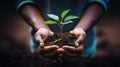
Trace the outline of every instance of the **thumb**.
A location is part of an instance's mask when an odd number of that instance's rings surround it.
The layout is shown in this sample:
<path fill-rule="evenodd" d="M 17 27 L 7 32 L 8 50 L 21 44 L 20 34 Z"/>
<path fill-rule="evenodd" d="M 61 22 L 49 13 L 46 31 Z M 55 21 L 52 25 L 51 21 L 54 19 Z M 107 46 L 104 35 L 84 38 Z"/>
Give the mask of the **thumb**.
<path fill-rule="evenodd" d="M 50 36 L 53 36 L 54 34 L 51 30 L 50 32 Z"/>
<path fill-rule="evenodd" d="M 40 45 L 41 48 L 45 47 L 44 46 L 44 42 L 41 42 Z"/>
<path fill-rule="evenodd" d="M 43 48 L 44 46 L 44 42 L 41 36 L 40 35 L 39 41 L 40 47 Z"/>
<path fill-rule="evenodd" d="M 42 33 L 41 36 L 44 42 L 49 36 L 53 36 L 55 34 L 51 31 L 47 31 L 47 33 Z"/>
<path fill-rule="evenodd" d="M 78 47 L 80 46 L 81 43 L 82 45 L 83 41 L 83 37 L 81 36 L 79 36 L 77 40 L 75 42 L 75 46 Z"/>
<path fill-rule="evenodd" d="M 69 32 L 72 34 L 73 34 L 78 38 L 80 34 L 79 33 L 77 30 L 73 30 Z"/>
<path fill-rule="evenodd" d="M 73 34 L 73 31 L 70 31 L 71 34 Z"/>
<path fill-rule="evenodd" d="M 44 47 L 44 42 L 41 36 L 42 35 L 35 35 L 35 40 L 39 45 L 40 47 Z"/>

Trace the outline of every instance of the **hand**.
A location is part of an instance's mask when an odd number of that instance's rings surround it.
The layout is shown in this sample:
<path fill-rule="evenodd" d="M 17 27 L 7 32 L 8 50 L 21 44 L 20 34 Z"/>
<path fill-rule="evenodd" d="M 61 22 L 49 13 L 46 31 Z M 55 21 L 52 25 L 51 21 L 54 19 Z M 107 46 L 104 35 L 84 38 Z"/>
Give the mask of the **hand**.
<path fill-rule="evenodd" d="M 38 47 L 38 50 L 40 54 L 42 57 L 43 59 L 44 57 L 44 60 L 48 59 L 46 60 L 52 61 L 56 60 L 58 54 L 57 49 L 60 47 L 56 45 L 51 45 L 49 46 L 45 46 L 42 48 L 43 47 Z"/>
<path fill-rule="evenodd" d="M 64 51 L 65 50 L 63 54 L 64 56 L 63 55 L 64 59 L 69 60 L 76 60 L 78 56 L 80 56 L 81 53 L 84 49 L 84 44 L 86 39 L 86 35 L 85 31 L 81 28 L 75 28 L 74 30 L 70 31 L 70 33 L 75 35 L 77 38 L 77 40 L 75 42 L 75 47 L 73 46 L 63 46 Z"/>
<path fill-rule="evenodd" d="M 64 49 L 64 53 L 63 51 L 62 56 L 63 60 L 70 61 L 74 61 L 75 60 L 76 61 L 79 57 L 82 51 L 83 51 L 83 47 L 77 47 L 77 48 L 73 46 L 63 46 L 62 48 Z"/>
<path fill-rule="evenodd" d="M 70 31 L 70 33 L 75 35 L 77 38 L 77 40 L 75 42 L 75 46 L 78 47 L 83 47 L 87 36 L 85 31 L 81 28 L 75 28 L 74 30 Z"/>
<path fill-rule="evenodd" d="M 38 29 L 38 30 L 35 34 L 35 40 L 40 47 L 44 47 L 44 42 L 47 38 L 49 36 L 53 36 L 55 34 L 53 32 L 46 28 L 42 28 Z"/>
<path fill-rule="evenodd" d="M 47 38 L 49 36 L 53 36 L 54 33 L 53 32 L 46 28 L 40 28 L 35 34 L 35 40 L 39 46 L 38 45 L 38 50 L 43 57 L 49 58 L 53 57 L 56 53 L 56 51 L 59 47 L 56 45 L 44 46 L 44 42 Z"/>

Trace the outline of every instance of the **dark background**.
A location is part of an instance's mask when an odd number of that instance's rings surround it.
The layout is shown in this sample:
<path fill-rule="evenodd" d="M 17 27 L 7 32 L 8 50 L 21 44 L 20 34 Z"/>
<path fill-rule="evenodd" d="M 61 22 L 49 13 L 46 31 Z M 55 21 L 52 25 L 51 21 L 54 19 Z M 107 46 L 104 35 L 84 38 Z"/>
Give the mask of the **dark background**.
<path fill-rule="evenodd" d="M 26 54 L 25 52 L 27 48 L 24 48 L 29 46 L 29 34 L 28 27 L 29 27 L 20 17 L 17 13 L 15 7 L 15 1 L 13 0 L 1 0 L 0 3 L 0 58 L 1 56 L 0 61 L 1 61 L 0 64 L 2 64 L 2 67 L 9 66 L 9 65 L 13 64 L 13 65 L 17 63 L 16 61 L 16 63 L 10 60 L 16 60 L 16 57 L 18 61 L 19 60 L 21 59 L 18 59 L 18 55 L 22 60 L 24 60 L 25 63 L 22 64 L 30 65 L 29 64 L 28 62 L 26 63 L 30 58 L 26 60 L 22 55 Z M 103 66 L 108 67 L 116 65 L 119 65 L 120 53 L 120 4 L 119 0 L 110 0 L 109 10 L 108 11 L 99 22 L 99 24 L 97 24 L 97 55 L 95 59 L 96 63 L 93 64 L 95 65 L 99 65 Z M 19 61 L 18 63 L 22 63 L 23 62 Z M 21 46 L 25 46 L 25 47 L 21 47 Z M 16 54 L 17 52 L 18 54 Z M 17 57 L 15 56 L 17 55 Z M 19 67 L 21 67 L 20 65 Z M 10 63 L 11 61 L 11 64 Z M 6 66 L 3 66 L 4 65 Z"/>

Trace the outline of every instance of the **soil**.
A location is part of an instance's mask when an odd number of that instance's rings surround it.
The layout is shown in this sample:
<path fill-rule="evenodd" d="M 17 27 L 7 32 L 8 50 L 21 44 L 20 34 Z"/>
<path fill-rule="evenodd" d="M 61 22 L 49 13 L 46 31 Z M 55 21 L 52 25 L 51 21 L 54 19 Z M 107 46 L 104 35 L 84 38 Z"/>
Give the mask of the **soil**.
<path fill-rule="evenodd" d="M 62 47 L 64 45 L 74 46 L 75 40 L 77 39 L 75 35 L 67 32 L 63 33 L 62 34 L 60 33 L 55 33 L 54 36 L 49 36 L 45 42 L 45 45 L 59 45 L 59 47 Z"/>
<path fill-rule="evenodd" d="M 77 39 L 75 35 L 67 32 L 63 33 L 56 33 L 52 36 L 50 36 L 46 39 L 44 43 L 45 43 L 45 46 L 55 45 L 59 45 L 57 46 L 61 47 L 65 45 L 74 46 L 74 44 L 76 40 Z M 52 61 L 53 60 L 62 61 L 59 59 L 59 55 L 57 55 L 50 57 L 49 58 L 44 55 L 47 53 L 43 52 L 39 52 L 39 50 L 38 50 L 35 55 L 37 55 L 35 56 L 39 59 L 44 61 L 42 62 L 48 62 L 48 63 Z M 39 49 L 39 46 L 38 47 Z M 41 59 L 41 58 L 42 58 L 43 59 Z M 48 58 L 48 59 L 47 60 L 47 58 Z"/>

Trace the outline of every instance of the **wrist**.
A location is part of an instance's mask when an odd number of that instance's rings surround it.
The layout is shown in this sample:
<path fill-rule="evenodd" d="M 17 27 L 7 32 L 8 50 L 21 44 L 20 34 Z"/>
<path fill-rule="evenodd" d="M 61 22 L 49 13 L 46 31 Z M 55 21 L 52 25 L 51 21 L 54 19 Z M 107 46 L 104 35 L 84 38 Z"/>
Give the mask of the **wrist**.
<path fill-rule="evenodd" d="M 50 30 L 48 26 L 43 24 L 41 24 L 39 25 L 33 26 L 33 29 L 36 31 L 42 28 L 44 28 Z"/>
<path fill-rule="evenodd" d="M 32 26 L 35 31 L 37 31 L 41 28 L 44 28 L 50 30 L 48 26 L 47 25 L 42 23 L 44 20 L 38 21 L 39 20 L 33 22 L 34 24 Z"/>
<path fill-rule="evenodd" d="M 74 30 L 78 30 L 82 31 L 86 33 L 86 29 L 85 29 L 81 27 L 75 27 Z"/>

